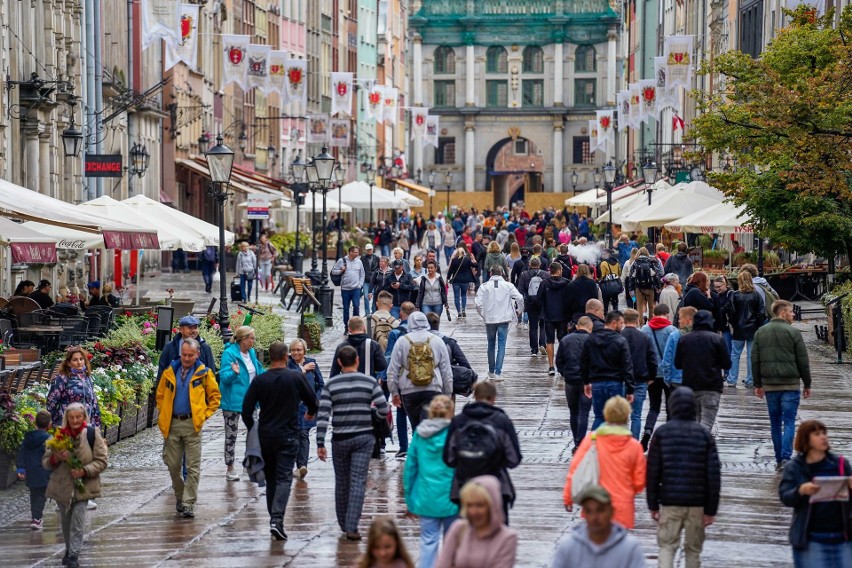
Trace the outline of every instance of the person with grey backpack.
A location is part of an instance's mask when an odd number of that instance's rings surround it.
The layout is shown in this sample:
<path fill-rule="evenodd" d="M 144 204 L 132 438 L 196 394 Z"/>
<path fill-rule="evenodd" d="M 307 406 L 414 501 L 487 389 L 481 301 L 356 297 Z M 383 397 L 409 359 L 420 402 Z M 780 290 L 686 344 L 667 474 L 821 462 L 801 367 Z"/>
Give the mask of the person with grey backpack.
<path fill-rule="evenodd" d="M 534 257 L 529 260 L 529 269 L 521 273 L 517 283 L 517 288 L 524 298 L 524 308 L 529 320 L 529 340 L 531 356 L 536 356 L 540 353 L 546 355 L 546 344 L 545 323 L 542 314 L 542 308 L 538 301 L 538 292 L 545 280 L 549 278 L 549 273 L 541 268 L 541 258 Z"/>

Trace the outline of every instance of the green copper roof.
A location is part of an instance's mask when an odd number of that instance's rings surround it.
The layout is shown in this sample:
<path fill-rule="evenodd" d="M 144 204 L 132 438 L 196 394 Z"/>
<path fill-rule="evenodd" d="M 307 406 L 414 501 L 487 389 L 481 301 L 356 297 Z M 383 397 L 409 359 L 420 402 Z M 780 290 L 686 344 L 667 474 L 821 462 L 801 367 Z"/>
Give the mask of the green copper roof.
<path fill-rule="evenodd" d="M 457 46 L 464 45 L 523 44 L 545 44 L 562 41 L 574 43 L 594 43 L 606 41 L 609 26 L 617 24 L 620 19 L 607 0 L 423 0 L 421 8 L 410 20 L 411 27 L 419 33 L 425 43 Z"/>

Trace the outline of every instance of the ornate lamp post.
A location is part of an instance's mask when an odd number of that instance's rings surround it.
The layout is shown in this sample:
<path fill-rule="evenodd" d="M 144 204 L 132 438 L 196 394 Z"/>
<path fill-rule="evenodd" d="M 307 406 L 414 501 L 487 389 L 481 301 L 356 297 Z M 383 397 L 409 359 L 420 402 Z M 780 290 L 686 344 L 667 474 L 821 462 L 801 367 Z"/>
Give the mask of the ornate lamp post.
<path fill-rule="evenodd" d="M 292 172 L 295 183 L 294 185 L 296 202 L 296 222 L 295 243 L 294 270 L 298 272 L 302 271 L 302 255 L 300 242 L 299 213 L 300 206 L 303 204 L 304 196 L 307 192 L 307 188 L 305 183 L 306 169 L 307 165 L 301 160 L 301 152 L 300 150 L 295 159 L 291 165 Z"/>
<path fill-rule="evenodd" d="M 652 205 L 652 186 L 657 180 L 658 169 L 655 163 L 650 161 L 642 167 L 644 180 L 646 187 L 646 191 L 648 195 L 648 205 Z"/>
<path fill-rule="evenodd" d="M 342 229 L 343 225 L 342 214 L 342 187 L 345 180 L 346 168 L 339 163 L 338 163 L 334 171 L 334 176 L 338 189 L 338 203 L 339 205 L 337 223 L 337 236 L 336 259 L 342 258 L 343 254 L 343 242 Z"/>
<path fill-rule="evenodd" d="M 436 179 L 436 173 L 433 169 L 428 176 L 428 181 L 430 189 L 429 198 L 430 196 L 430 212 L 434 212 L 433 205 L 433 199 L 435 194 L 434 187 Z"/>
<path fill-rule="evenodd" d="M 315 164 L 312 159 L 305 169 L 309 188 L 313 193 L 312 212 L 311 222 L 312 246 L 311 273 L 316 274 L 318 269 L 317 248 L 317 235 L 315 218 L 316 214 L 316 192 L 320 189 L 319 185 L 317 169 Z"/>
<path fill-rule="evenodd" d="M 452 171 L 448 171 L 445 175 L 446 195 L 447 203 L 446 205 L 447 215 L 449 218 L 450 210 L 450 193 L 451 187 L 453 180 L 454 175 Z"/>
<path fill-rule="evenodd" d="M 367 180 L 370 186 L 370 201 L 369 205 L 370 211 L 370 217 L 368 230 L 368 234 L 372 234 L 371 231 L 373 231 L 374 220 L 373 215 L 374 215 L 372 199 L 373 195 L 373 189 L 375 184 L 376 178 L 376 170 L 371 164 L 366 171 L 367 176 Z"/>
<path fill-rule="evenodd" d="M 332 325 L 333 295 L 333 289 L 329 285 L 327 258 L 328 221 L 327 216 L 327 192 L 332 186 L 335 158 L 328 153 L 327 147 L 323 146 L 321 153 L 312 159 L 316 169 L 318 180 L 323 197 L 322 208 L 322 244 L 323 258 L 321 276 L 321 284 L 319 294 L 320 308 L 327 325 Z"/>
<path fill-rule="evenodd" d="M 571 175 L 572 189 L 573 192 L 576 193 L 576 188 L 579 178 L 579 177 L 576 171 L 573 171 Z"/>
<path fill-rule="evenodd" d="M 231 175 L 234 158 L 234 152 L 223 144 L 221 133 L 217 138 L 217 144 L 206 152 L 206 158 L 212 182 L 209 194 L 217 201 L 219 210 L 219 267 L 220 283 L 219 318 L 220 333 L 225 343 L 229 342 L 232 335 L 229 322 L 225 258 L 225 203 L 230 195 L 227 188 Z"/>
<path fill-rule="evenodd" d="M 604 176 L 605 188 L 607 196 L 608 217 L 607 232 L 610 249 L 614 243 L 612 228 L 612 193 L 616 175 L 616 168 L 612 164 L 612 162 L 608 162 L 604 169 Z"/>

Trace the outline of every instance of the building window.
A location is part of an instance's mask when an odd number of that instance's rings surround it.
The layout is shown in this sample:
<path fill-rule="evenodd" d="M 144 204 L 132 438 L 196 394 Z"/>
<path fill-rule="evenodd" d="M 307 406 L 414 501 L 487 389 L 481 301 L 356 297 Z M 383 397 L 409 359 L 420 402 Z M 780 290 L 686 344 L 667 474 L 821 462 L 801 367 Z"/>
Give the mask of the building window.
<path fill-rule="evenodd" d="M 435 107 L 454 107 L 456 103 L 455 84 L 457 83 L 453 80 L 436 80 L 434 83 L 434 95 L 433 99 Z"/>
<path fill-rule="evenodd" d="M 595 163 L 594 152 L 590 151 L 590 140 L 588 136 L 581 136 L 579 137 L 573 137 L 573 163 L 586 165 Z"/>
<path fill-rule="evenodd" d="M 506 80 L 487 80 L 486 83 L 487 107 L 508 107 L 508 85 Z"/>
<path fill-rule="evenodd" d="M 506 48 L 499 46 L 490 46 L 486 53 L 486 69 L 488 73 L 508 73 L 507 53 Z"/>
<path fill-rule="evenodd" d="M 539 79 L 534 80 L 524 79 L 522 84 L 523 92 L 523 106 L 544 106 L 544 84 L 543 80 Z"/>
<path fill-rule="evenodd" d="M 521 138 L 517 138 L 514 142 L 514 155 L 519 156 L 525 156 L 529 155 L 528 140 Z"/>
<path fill-rule="evenodd" d="M 575 72 L 592 72 L 596 71 L 596 51 L 593 45 L 581 45 L 577 47 L 575 55 Z"/>
<path fill-rule="evenodd" d="M 575 107 L 591 106 L 595 106 L 595 101 L 596 79 L 575 79 Z"/>
<path fill-rule="evenodd" d="M 453 74 L 456 72 L 455 65 L 455 53 L 452 47 L 444 46 L 440 46 L 435 50 L 434 57 L 434 74 Z"/>
<path fill-rule="evenodd" d="M 744 53 L 756 58 L 760 55 L 762 48 L 763 2 L 752 2 L 740 8 L 740 14 L 739 49 Z"/>
<path fill-rule="evenodd" d="M 528 73 L 544 73 L 544 59 L 543 50 L 538 46 L 532 45 L 526 47 L 523 52 L 523 72 Z"/>
<path fill-rule="evenodd" d="M 455 165 L 455 137 L 439 137 L 438 143 L 438 147 L 435 151 L 435 156 L 434 163 L 437 165 Z"/>

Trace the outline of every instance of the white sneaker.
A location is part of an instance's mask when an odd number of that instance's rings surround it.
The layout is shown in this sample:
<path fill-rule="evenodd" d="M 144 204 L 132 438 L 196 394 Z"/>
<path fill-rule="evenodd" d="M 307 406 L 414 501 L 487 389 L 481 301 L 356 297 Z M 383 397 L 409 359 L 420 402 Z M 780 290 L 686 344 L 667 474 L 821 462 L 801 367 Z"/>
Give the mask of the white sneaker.
<path fill-rule="evenodd" d="M 97 503 L 93 500 L 88 500 L 87 505 L 87 510 L 96 510 L 98 507 Z"/>
<path fill-rule="evenodd" d="M 241 479 L 240 478 L 237 472 L 233 469 L 229 469 L 226 473 L 226 479 L 229 481 L 238 481 Z"/>
<path fill-rule="evenodd" d="M 496 374 L 492 372 L 489 372 L 487 375 L 489 380 L 494 380 L 496 376 Z"/>
<path fill-rule="evenodd" d="M 490 379 L 496 382 L 500 382 L 504 380 L 504 377 L 501 375 L 503 374 L 496 374 Z"/>

